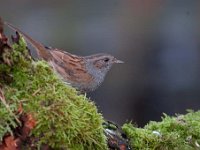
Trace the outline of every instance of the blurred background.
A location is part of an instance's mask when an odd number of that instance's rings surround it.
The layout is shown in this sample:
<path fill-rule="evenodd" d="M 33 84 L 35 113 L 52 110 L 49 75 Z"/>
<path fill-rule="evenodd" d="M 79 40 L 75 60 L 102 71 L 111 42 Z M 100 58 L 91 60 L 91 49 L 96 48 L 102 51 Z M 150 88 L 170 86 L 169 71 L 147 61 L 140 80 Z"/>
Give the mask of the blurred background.
<path fill-rule="evenodd" d="M 126 62 L 120 65 L 115 65 L 108 74 L 102 86 L 94 92 L 87 94 L 94 101 L 105 118 L 120 124 L 131 120 L 140 126 L 144 125 L 151 120 L 159 121 L 163 113 L 173 115 L 176 113 L 185 113 L 187 108 L 197 110 L 200 108 L 200 51 L 200 0 L 194 0 L 122 0 L 51 0 L 19 0 L 15 1 L 11 0 L 7 0 L 0 3 L 0 16 L 5 20 L 15 25 L 31 36 L 35 39 L 49 46 L 56 47 L 78 55 L 88 55 L 102 52 L 109 53 Z"/>

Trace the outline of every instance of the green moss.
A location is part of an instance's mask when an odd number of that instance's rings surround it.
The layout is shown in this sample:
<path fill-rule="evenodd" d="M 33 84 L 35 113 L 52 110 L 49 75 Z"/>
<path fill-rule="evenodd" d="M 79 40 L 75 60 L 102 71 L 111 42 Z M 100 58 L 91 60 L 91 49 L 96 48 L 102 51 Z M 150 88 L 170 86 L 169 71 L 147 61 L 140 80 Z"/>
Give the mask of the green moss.
<path fill-rule="evenodd" d="M 95 104 L 84 95 L 80 95 L 76 90 L 69 85 L 64 84 L 59 78 L 51 69 L 45 61 L 32 61 L 29 57 L 25 42 L 21 38 L 19 45 L 15 44 L 13 46 L 14 51 L 10 53 L 13 62 L 14 62 L 11 68 L 0 63 L 0 73 L 6 71 L 10 74 L 12 74 L 13 80 L 10 85 L 4 84 L 2 81 L 6 99 L 13 111 L 17 110 L 20 102 L 22 102 L 24 111 L 33 115 L 37 122 L 37 126 L 32 131 L 32 135 L 39 139 L 38 147 L 42 144 L 47 144 L 55 149 L 59 149 L 63 147 L 76 150 L 87 149 L 100 149 L 104 150 L 107 149 L 105 136 L 104 136 L 102 124 L 103 120 L 102 115 L 98 113 Z M 9 114 L 2 104 L 0 106 L 0 138 L 2 138 L 5 133 L 10 132 L 12 127 L 16 127 L 14 117 L 9 115 Z"/>
<path fill-rule="evenodd" d="M 185 115 L 178 115 L 175 117 L 170 117 L 166 115 L 163 117 L 161 122 L 156 122 L 152 121 L 143 128 L 138 128 L 134 126 L 130 123 L 124 125 L 123 128 L 124 132 L 127 134 L 130 139 L 131 144 L 133 148 L 134 149 L 155 150 L 171 150 L 175 149 L 180 150 L 178 149 L 189 150 L 193 150 L 200 149 L 200 144 L 199 146 L 200 140 L 200 111 L 195 112 L 191 111 Z"/>

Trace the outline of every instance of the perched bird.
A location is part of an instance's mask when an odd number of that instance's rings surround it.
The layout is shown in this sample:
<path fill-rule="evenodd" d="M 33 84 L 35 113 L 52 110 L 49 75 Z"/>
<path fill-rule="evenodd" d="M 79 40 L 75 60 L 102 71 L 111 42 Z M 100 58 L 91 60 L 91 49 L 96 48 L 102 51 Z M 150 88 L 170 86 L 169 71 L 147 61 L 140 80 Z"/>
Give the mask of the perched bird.
<path fill-rule="evenodd" d="M 20 33 L 36 50 L 37 54 L 40 59 L 43 59 L 49 63 L 55 71 L 59 74 L 63 81 L 69 83 L 74 87 L 79 90 L 85 92 L 89 92 L 94 90 L 103 82 L 105 77 L 107 73 L 111 68 L 113 64 L 118 63 L 122 63 L 124 62 L 117 59 L 113 56 L 108 54 L 103 53 L 91 55 L 89 56 L 77 56 L 56 48 L 51 48 L 47 47 L 33 39 L 29 36 L 16 27 L 9 23 L 5 22 L 6 25 L 12 29 Z"/>

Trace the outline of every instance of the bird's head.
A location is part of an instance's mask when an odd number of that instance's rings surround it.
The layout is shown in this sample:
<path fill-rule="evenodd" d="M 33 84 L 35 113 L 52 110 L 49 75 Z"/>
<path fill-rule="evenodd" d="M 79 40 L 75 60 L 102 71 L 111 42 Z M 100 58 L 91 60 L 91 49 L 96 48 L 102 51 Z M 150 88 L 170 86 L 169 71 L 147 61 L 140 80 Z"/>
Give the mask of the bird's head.
<path fill-rule="evenodd" d="M 87 60 L 86 58 L 88 64 L 87 67 L 88 71 L 96 77 L 100 78 L 100 79 L 105 77 L 105 76 L 112 66 L 114 64 L 119 63 L 123 63 L 123 61 L 117 59 L 113 56 L 109 54 L 106 54 L 102 53 L 104 54 L 99 54 L 88 56 L 87 55 Z"/>

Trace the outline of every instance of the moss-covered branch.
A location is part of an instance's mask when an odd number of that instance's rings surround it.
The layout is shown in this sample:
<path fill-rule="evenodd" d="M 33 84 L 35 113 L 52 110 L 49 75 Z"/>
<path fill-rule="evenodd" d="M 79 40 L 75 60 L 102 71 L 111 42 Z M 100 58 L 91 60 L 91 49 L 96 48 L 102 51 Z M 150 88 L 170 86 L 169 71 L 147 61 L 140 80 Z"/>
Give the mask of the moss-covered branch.
<path fill-rule="evenodd" d="M 0 65 L 0 74 L 5 77 L 8 76 L 12 77 L 12 81 L 9 83 L 5 80 L 0 80 L 1 87 L 4 92 L 6 101 L 9 105 L 9 107 L 12 112 L 17 112 L 17 111 L 21 103 L 24 112 L 31 114 L 36 121 L 36 127 L 31 130 L 31 137 L 38 140 L 33 143 L 35 147 L 39 147 L 45 144 L 49 145 L 51 148 L 58 149 L 65 148 L 81 150 L 82 149 L 100 149 L 104 150 L 107 149 L 106 139 L 104 133 L 102 125 L 103 121 L 102 115 L 96 111 L 98 110 L 92 101 L 91 101 L 84 95 L 79 94 L 75 89 L 62 82 L 59 78 L 52 70 L 46 62 L 42 61 L 33 61 L 29 56 L 24 40 L 21 38 L 18 42 L 18 44 L 14 44 L 8 51 L 4 51 L 1 57 L 2 62 Z M 9 133 L 14 136 L 13 129 L 21 125 L 16 122 L 15 116 L 11 115 L 10 113 L 3 103 L 0 103 L 0 140 L 2 141 L 4 136 Z M 4 63 L 6 59 L 11 63 Z"/>
<path fill-rule="evenodd" d="M 152 121 L 143 128 L 138 128 L 129 123 L 129 124 L 124 124 L 123 129 L 130 139 L 131 144 L 133 148 L 133 149 L 152 150 L 195 150 L 200 149 L 200 111 L 196 112 L 191 111 L 185 115 L 178 115 L 175 117 L 170 117 L 166 115 L 164 115 L 161 122 L 158 122 Z"/>

